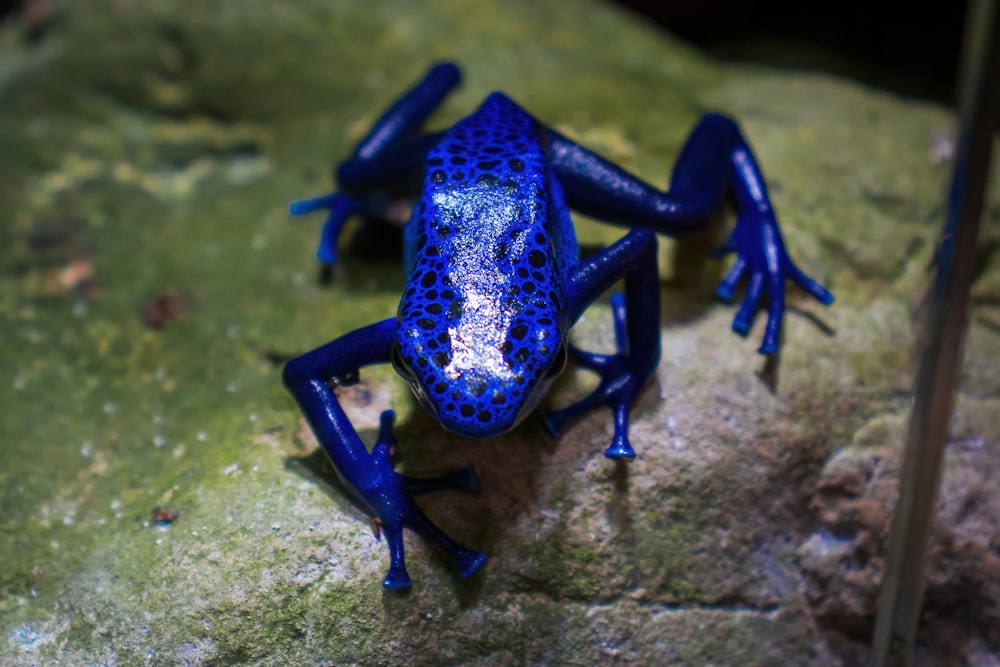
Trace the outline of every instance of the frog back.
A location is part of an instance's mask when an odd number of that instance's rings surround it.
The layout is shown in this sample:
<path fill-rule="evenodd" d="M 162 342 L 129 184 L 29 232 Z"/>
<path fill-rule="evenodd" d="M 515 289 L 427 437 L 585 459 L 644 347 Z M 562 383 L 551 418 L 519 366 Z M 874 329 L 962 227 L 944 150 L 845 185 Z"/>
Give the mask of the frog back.
<path fill-rule="evenodd" d="M 575 239 L 553 201 L 550 177 L 540 139 L 541 126 L 503 94 L 494 93 L 469 117 L 455 125 L 428 155 L 422 196 L 407 230 L 408 283 L 400 307 L 398 340 L 403 361 L 420 377 L 420 383 L 444 422 L 445 411 L 464 423 L 452 430 L 473 435 L 478 422 L 485 436 L 512 426 L 538 380 L 553 363 L 567 328 L 564 287 L 567 267 L 575 260 Z"/>

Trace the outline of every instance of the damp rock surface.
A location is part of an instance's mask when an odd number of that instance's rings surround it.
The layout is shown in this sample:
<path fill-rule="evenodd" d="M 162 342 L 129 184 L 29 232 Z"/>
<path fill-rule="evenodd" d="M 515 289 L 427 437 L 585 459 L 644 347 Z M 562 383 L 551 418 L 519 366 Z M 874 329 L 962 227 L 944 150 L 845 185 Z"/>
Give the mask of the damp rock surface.
<path fill-rule="evenodd" d="M 0 664 L 851 665 L 863 660 L 871 628 L 915 360 L 924 325 L 924 289 L 949 177 L 946 144 L 954 119 L 941 109 L 822 76 L 716 63 L 650 26 L 596 3 L 413 3 L 94 0 L 88 3 L 53 2 L 42 37 L 28 42 L 21 23 L 0 25 L 0 527 Z M 655 381 L 635 407 L 631 439 L 640 457 L 626 466 L 604 459 L 613 421 L 600 411 L 574 424 L 556 443 L 535 419 L 497 440 L 472 444 L 445 433 L 420 411 L 390 368 L 369 368 L 341 397 L 364 440 L 373 443 L 381 409 L 398 411 L 399 468 L 418 475 L 474 464 L 482 480 L 479 495 L 428 495 L 421 505 L 447 531 L 491 557 L 484 569 L 466 583 L 423 540 L 407 535 L 410 595 L 382 593 L 388 553 L 317 452 L 279 378 L 283 361 L 345 332 L 394 315 L 404 279 L 398 263 L 348 253 L 330 288 L 319 286 L 313 253 L 320 220 L 289 221 L 286 203 L 330 188 L 330 170 L 396 95 L 444 57 L 463 64 L 465 83 L 430 122 L 441 128 L 470 112 L 490 90 L 503 90 L 545 122 L 662 187 L 690 128 L 704 111 L 719 109 L 739 119 L 762 164 L 794 259 L 838 295 L 830 310 L 790 289 L 782 356 L 770 367 L 757 353 L 763 317 L 745 341 L 728 331 L 735 310 L 710 296 L 726 265 L 702 259 L 711 241 L 662 242 L 664 358 Z M 998 664 L 998 466 L 1000 462 L 1000 265 L 986 247 L 975 289 L 965 364 L 931 554 L 931 578 L 918 664 Z M 573 334 L 581 347 L 611 351 L 611 311 L 601 302 L 588 312 Z M 551 403 L 566 405 L 594 384 L 579 370 L 556 386 Z M 587 248 L 611 242 L 623 232 L 578 218 L 580 238 Z M 987 241 L 1000 237 L 1000 205 L 994 195 L 983 232 Z"/>

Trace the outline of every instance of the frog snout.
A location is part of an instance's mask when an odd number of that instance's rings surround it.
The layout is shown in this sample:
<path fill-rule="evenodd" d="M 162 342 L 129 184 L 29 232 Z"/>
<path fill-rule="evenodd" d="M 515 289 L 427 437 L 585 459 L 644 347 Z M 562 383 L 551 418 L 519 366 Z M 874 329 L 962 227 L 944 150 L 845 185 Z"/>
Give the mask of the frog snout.
<path fill-rule="evenodd" d="M 481 439 L 495 436 L 508 432 L 519 423 L 519 411 L 511 402 L 503 390 L 498 389 L 479 396 L 463 395 L 457 400 L 451 400 L 450 395 L 443 405 L 439 404 L 436 409 L 438 420 L 445 429 L 463 437 L 471 439 Z"/>
<path fill-rule="evenodd" d="M 469 439 L 484 439 L 504 434 L 513 429 L 518 423 L 517 414 L 506 414 L 498 415 L 494 413 L 488 416 L 482 411 L 469 418 L 463 416 L 459 419 L 447 419 L 443 418 L 440 420 L 445 429 L 456 434 Z"/>

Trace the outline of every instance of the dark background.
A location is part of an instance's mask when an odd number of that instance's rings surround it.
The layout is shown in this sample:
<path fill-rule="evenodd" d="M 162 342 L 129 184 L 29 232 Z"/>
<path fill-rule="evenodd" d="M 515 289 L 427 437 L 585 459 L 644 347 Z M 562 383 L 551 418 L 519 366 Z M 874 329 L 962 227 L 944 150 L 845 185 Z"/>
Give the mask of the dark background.
<path fill-rule="evenodd" d="M 643 16 L 717 57 L 727 60 L 759 62 L 787 68 L 828 71 L 909 96 L 951 104 L 966 2 L 962 0 L 940 0 L 923 3 L 879 0 L 844 0 L 820 2 L 780 0 L 616 0 L 619 5 Z M 51 14 L 47 0 L 0 0 L 0 20 L 15 20 L 24 24 L 26 40 L 41 40 L 59 16 Z"/>
<path fill-rule="evenodd" d="M 800 1 L 780 0 L 710 0 L 676 1 L 620 0 L 616 3 L 658 23 L 671 32 L 722 59 L 765 63 L 787 68 L 828 71 L 906 95 L 951 104 L 966 6 L 966 0 L 947 0 L 907 2 L 876 0 Z"/>

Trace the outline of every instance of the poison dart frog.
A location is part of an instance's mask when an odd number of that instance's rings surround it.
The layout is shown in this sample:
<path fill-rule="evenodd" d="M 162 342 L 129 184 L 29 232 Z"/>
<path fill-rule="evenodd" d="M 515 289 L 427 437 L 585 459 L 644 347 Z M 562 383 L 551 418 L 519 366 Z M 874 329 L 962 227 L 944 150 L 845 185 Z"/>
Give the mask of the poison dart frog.
<path fill-rule="evenodd" d="M 292 215 L 328 210 L 317 255 L 323 265 L 334 265 L 338 238 L 346 220 L 353 215 L 376 215 L 401 182 L 417 173 L 423 182 L 403 234 L 406 284 L 397 315 L 354 331 L 288 362 L 282 377 L 347 489 L 371 513 L 376 531 L 384 532 L 391 557 L 385 588 L 411 587 L 404 561 L 403 527 L 419 532 L 453 557 L 464 579 L 484 565 L 486 555 L 461 545 L 436 526 L 413 501 L 414 496 L 441 489 L 477 490 L 477 477 L 471 467 L 431 479 L 397 474 L 392 463 L 393 412 L 383 412 L 377 442 L 369 453 L 343 410 L 332 387 L 357 382 L 360 367 L 390 362 L 428 412 L 447 430 L 467 438 L 488 438 L 512 430 L 537 406 L 570 358 L 600 375 L 600 385 L 582 401 L 542 417 L 554 437 L 569 419 L 603 405 L 614 412 L 614 437 L 604 454 L 613 460 L 636 457 L 628 437 L 629 410 L 660 361 L 660 286 L 657 264 L 657 233 L 680 237 L 704 229 L 711 213 L 730 194 L 736 197 L 736 224 L 723 252 L 736 253 L 735 262 L 717 288 L 718 297 L 731 302 L 737 285 L 747 278 L 746 294 L 733 320 L 732 330 L 745 337 L 765 291 L 768 319 L 759 353 L 777 352 L 788 278 L 826 306 L 834 295 L 801 271 L 788 256 L 759 165 L 735 121 L 716 112 L 705 115 L 690 134 L 673 169 L 668 191 L 659 190 L 542 123 L 501 92 L 491 93 L 476 111 L 444 132 L 424 132 L 424 122 L 461 80 L 456 64 L 440 63 L 388 108 L 337 171 L 338 191 L 291 205 Z M 621 279 L 625 293 L 611 296 L 618 352 L 600 355 L 578 349 L 569 343 L 568 331 L 587 307 Z M 581 261 L 570 210 L 631 230 L 621 240 Z"/>

